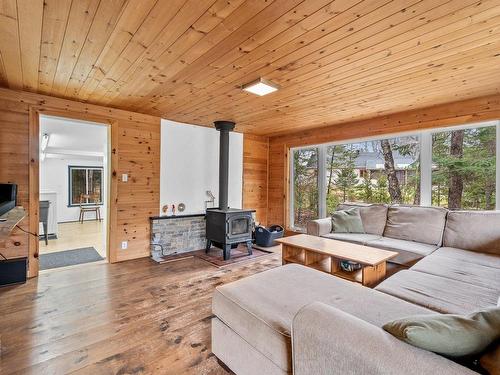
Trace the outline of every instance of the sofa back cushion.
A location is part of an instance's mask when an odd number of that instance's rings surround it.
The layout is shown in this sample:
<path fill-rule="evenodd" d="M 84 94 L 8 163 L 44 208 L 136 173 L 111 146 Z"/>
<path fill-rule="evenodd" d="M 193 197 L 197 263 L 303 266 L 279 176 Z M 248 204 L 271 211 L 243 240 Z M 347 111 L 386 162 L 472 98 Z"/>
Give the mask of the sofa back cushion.
<path fill-rule="evenodd" d="M 353 208 L 359 208 L 360 217 L 363 224 L 364 232 L 368 234 L 372 234 L 381 236 L 383 234 L 386 223 L 388 205 L 378 204 L 349 203 L 339 204 L 337 210 L 347 210 Z"/>
<path fill-rule="evenodd" d="M 435 207 L 405 206 L 401 205 L 394 205 L 389 207 L 388 212 L 388 216 L 386 225 L 383 236 L 387 237 L 418 242 L 440 246 L 446 221 L 447 210 L 443 208 Z"/>
<path fill-rule="evenodd" d="M 500 212 L 490 211 L 450 211 L 448 215 L 443 241 L 443 246 L 473 251 L 500 255 Z"/>

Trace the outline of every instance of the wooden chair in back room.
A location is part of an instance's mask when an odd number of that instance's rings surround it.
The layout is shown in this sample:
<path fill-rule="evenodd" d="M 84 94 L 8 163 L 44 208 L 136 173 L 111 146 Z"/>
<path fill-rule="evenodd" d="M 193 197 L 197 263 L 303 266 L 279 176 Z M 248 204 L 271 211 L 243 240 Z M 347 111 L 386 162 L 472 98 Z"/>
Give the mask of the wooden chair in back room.
<path fill-rule="evenodd" d="M 95 212 L 95 220 L 101 221 L 102 220 L 100 212 L 99 198 L 99 194 L 81 194 L 79 199 L 80 203 L 80 209 L 79 222 L 83 224 L 85 213 L 91 212 Z"/>

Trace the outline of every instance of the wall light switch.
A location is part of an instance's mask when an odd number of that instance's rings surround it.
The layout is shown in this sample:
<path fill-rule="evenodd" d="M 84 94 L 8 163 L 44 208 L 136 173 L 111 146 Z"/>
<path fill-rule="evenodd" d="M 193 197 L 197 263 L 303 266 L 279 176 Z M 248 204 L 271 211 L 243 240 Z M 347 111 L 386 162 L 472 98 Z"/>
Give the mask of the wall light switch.
<path fill-rule="evenodd" d="M 128 248 L 128 241 L 122 241 L 121 244 L 121 249 L 124 250 Z"/>
<path fill-rule="evenodd" d="M 128 180 L 128 174 L 122 174 L 122 182 L 127 182 Z"/>

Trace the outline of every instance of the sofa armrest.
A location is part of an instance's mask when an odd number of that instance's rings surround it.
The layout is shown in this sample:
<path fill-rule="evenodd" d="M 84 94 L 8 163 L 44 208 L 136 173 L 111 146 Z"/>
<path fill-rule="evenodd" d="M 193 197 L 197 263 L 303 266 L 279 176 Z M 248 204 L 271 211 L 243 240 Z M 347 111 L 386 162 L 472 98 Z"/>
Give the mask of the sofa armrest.
<path fill-rule="evenodd" d="M 307 234 L 317 236 L 321 236 L 330 233 L 332 229 L 332 222 L 330 218 L 324 218 L 322 219 L 318 219 L 310 221 L 307 224 Z"/>
<path fill-rule="evenodd" d="M 315 302 L 301 309 L 294 318 L 292 325 L 292 346 L 294 375 L 317 374 L 395 374 L 438 374 L 442 375 L 477 374 L 466 368 L 436 354 L 414 347 L 395 338 L 380 328 L 331 306 L 319 302 Z"/>

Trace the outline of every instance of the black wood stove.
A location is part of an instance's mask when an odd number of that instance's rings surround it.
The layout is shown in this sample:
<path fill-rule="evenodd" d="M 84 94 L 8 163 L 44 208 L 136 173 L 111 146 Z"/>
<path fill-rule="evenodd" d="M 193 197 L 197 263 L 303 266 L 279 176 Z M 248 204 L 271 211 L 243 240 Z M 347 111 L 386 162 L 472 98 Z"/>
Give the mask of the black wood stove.
<path fill-rule="evenodd" d="M 206 249 L 207 254 L 210 250 L 212 244 L 222 248 L 224 260 L 230 259 L 232 246 L 242 243 L 246 243 L 248 249 L 248 253 L 252 255 L 252 241 L 253 219 L 252 213 L 256 210 L 237 209 L 228 207 L 228 189 L 229 157 L 229 132 L 234 129 L 235 123 L 228 121 L 215 121 L 215 127 L 220 133 L 219 181 L 219 208 L 207 209 L 206 214 L 206 236 L 207 240 Z"/>

